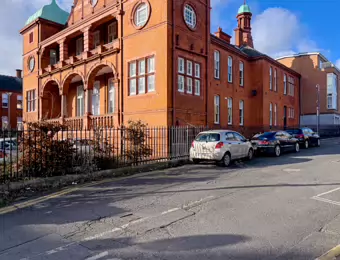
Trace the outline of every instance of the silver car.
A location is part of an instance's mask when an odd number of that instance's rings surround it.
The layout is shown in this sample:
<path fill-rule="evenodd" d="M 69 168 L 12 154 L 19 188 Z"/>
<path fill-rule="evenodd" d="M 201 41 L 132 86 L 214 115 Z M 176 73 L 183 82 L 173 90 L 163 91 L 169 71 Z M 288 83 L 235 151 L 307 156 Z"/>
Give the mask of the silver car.
<path fill-rule="evenodd" d="M 239 133 L 229 130 L 213 130 L 209 131 L 201 132 L 194 140 L 190 149 L 190 160 L 196 163 L 203 161 L 210 161 L 221 162 L 225 166 L 229 166 L 232 161 L 238 159 L 246 158 L 250 160 L 252 159 L 254 154 L 254 150 L 251 143 L 243 136 Z"/>

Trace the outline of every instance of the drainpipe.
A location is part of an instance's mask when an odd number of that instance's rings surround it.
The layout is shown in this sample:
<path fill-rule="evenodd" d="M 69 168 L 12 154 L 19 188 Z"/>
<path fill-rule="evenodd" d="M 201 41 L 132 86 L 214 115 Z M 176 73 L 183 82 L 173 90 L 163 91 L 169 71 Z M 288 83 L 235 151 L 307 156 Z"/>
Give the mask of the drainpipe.
<path fill-rule="evenodd" d="M 209 0 L 208 5 L 206 9 L 207 11 L 206 17 L 207 15 L 207 20 L 206 35 L 207 39 L 206 52 L 207 55 L 206 60 L 206 82 L 205 86 L 206 90 L 205 94 L 206 94 L 205 100 L 206 104 L 206 126 L 208 126 L 208 112 L 209 106 L 208 97 L 209 91 L 208 93 L 209 75 L 208 71 L 209 67 L 210 51 L 210 25 L 211 27 L 210 18 L 210 13 L 211 5 Z"/>
<path fill-rule="evenodd" d="M 176 79 L 176 62 L 174 61 L 175 57 L 175 46 L 176 42 L 175 27 L 175 0 L 172 0 L 172 39 L 172 60 L 172 84 L 172 118 L 173 116 L 172 123 L 173 127 L 174 126 L 176 121 L 175 104 L 176 98 L 175 88 L 176 89 L 175 85 Z"/>
<path fill-rule="evenodd" d="M 38 65 L 37 67 L 38 75 L 38 90 L 36 94 L 38 102 L 37 106 L 38 108 L 38 118 L 39 122 L 41 120 L 40 116 L 41 112 L 40 110 L 42 109 L 40 106 L 41 100 L 40 93 L 41 83 L 40 74 L 39 76 L 40 66 L 41 52 L 41 47 L 39 45 L 41 41 L 41 25 L 42 24 L 38 23 L 38 57 L 37 61 Z"/>
<path fill-rule="evenodd" d="M 123 0 L 121 0 L 120 3 L 120 12 L 119 10 L 120 18 L 120 29 L 121 27 L 120 34 L 120 42 L 121 62 L 120 81 L 120 111 L 119 115 L 120 115 L 119 121 L 119 125 L 123 125 L 124 123 L 124 114 L 123 116 L 124 110 L 124 65 L 124 53 L 123 34 L 124 36 L 123 29 L 123 17 L 124 13 L 123 8 Z"/>

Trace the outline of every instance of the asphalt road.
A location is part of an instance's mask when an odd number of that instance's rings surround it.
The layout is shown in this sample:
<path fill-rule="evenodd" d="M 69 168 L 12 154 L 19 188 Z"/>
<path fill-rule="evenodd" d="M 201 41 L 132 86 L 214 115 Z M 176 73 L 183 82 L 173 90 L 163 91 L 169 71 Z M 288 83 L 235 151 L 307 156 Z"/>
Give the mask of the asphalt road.
<path fill-rule="evenodd" d="M 224 259 L 242 260 L 251 259 L 314 259 L 340 243 L 340 172 L 340 138 L 323 141 L 321 148 L 313 148 L 275 158 L 256 158 L 250 162 L 238 162 L 229 168 L 223 168 L 208 164 L 192 165 L 144 174 L 118 181 L 110 181 L 82 188 L 50 198 L 26 208 L 0 215 L 0 260 L 23 259 L 27 260 L 50 259 L 74 260 L 161 259 Z"/>

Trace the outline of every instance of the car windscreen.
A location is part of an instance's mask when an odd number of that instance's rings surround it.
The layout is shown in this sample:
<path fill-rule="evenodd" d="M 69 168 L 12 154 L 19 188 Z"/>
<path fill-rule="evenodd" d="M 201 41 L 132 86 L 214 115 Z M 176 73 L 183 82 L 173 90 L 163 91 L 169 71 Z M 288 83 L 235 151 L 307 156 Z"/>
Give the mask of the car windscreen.
<path fill-rule="evenodd" d="M 195 141 L 202 142 L 216 142 L 220 141 L 220 134 L 218 133 L 201 133 L 203 134 L 199 134 L 195 139 Z"/>
<path fill-rule="evenodd" d="M 290 130 L 286 130 L 286 132 L 292 135 L 297 134 L 302 134 L 302 130 L 300 129 L 294 129 Z"/>
<path fill-rule="evenodd" d="M 265 133 L 256 135 L 251 139 L 256 140 L 261 140 L 273 138 L 275 136 L 276 132 L 267 132 Z"/>

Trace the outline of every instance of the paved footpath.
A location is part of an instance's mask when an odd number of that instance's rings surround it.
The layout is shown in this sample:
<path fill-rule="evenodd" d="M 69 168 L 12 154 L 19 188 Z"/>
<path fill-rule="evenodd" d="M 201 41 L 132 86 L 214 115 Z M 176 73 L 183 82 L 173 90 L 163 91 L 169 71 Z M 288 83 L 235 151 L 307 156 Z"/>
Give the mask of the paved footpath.
<path fill-rule="evenodd" d="M 0 209 L 0 260 L 23 259 L 27 260 L 54 259 L 72 260 L 155 259 L 179 259 L 184 260 L 231 259 L 235 260 L 262 259 L 314 259 L 340 243 L 340 139 L 323 140 L 321 148 L 314 148 L 276 158 L 257 158 L 250 162 L 239 162 L 229 168 L 223 168 L 208 164 L 187 166 L 138 175 L 131 178 L 106 181 L 67 190 L 19 205 L 19 209 L 11 208 Z"/>

